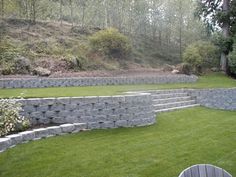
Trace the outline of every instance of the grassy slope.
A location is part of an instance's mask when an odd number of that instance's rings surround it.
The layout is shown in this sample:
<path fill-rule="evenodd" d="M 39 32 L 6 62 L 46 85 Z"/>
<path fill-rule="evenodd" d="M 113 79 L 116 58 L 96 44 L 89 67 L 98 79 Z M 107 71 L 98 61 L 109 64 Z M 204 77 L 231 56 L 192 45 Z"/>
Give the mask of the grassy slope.
<path fill-rule="evenodd" d="M 0 89 L 0 96 L 1 98 L 12 97 L 17 97 L 21 95 L 26 98 L 29 97 L 58 97 L 81 96 L 92 96 L 111 95 L 120 94 L 125 91 L 142 90 L 164 89 L 173 88 L 215 88 L 232 87 L 236 87 L 236 80 L 231 79 L 221 74 L 211 74 L 213 75 L 204 76 L 200 77 L 199 81 L 197 83 L 189 84 L 170 84 L 148 85 L 131 85 L 109 86 L 105 86 L 83 87 L 78 87 L 56 88 L 48 88 L 26 89 Z"/>
<path fill-rule="evenodd" d="M 170 113 L 164 113 L 159 115 L 157 124 L 149 127 L 94 131 L 71 135 L 62 136 L 25 144 L 19 145 L 15 148 L 9 150 L 0 155 L 0 176 L 15 177 L 39 177 L 43 176 L 52 177 L 122 177 L 126 176 L 133 177 L 172 177 L 177 176 L 183 169 L 194 164 L 203 163 L 210 163 L 221 167 L 227 170 L 234 176 L 236 175 L 236 149 L 236 116 L 235 112 L 219 111 L 199 107 Z"/>

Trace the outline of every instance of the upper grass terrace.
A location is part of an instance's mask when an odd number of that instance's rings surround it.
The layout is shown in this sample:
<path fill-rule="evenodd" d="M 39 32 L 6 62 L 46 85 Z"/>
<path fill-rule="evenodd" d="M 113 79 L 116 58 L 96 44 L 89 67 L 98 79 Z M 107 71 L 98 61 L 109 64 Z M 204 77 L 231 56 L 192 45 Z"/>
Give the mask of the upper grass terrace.
<path fill-rule="evenodd" d="M 14 98 L 18 97 L 31 98 L 36 98 L 59 97 L 68 97 L 91 96 L 106 96 L 122 94 L 123 92 L 132 91 L 150 90 L 167 89 L 190 88 L 194 88 L 198 89 L 203 88 L 229 88 L 236 87 L 236 80 L 228 77 L 220 73 L 217 73 L 204 76 L 200 76 L 198 82 L 194 83 L 179 84 L 160 84 L 138 85 L 127 85 L 105 86 L 97 86 L 75 87 L 66 87 L 46 88 L 14 89 L 0 89 L 0 98 Z"/>

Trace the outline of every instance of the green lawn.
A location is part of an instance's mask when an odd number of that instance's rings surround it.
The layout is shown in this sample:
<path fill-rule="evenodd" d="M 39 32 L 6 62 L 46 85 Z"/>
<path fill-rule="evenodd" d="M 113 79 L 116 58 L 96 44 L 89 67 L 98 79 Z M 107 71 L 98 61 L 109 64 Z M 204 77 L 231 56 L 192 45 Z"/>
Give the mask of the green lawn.
<path fill-rule="evenodd" d="M 3 177 L 177 177 L 180 172 L 187 167 L 195 164 L 204 163 L 208 163 L 222 167 L 228 171 L 234 176 L 236 176 L 236 113 L 228 111 L 221 111 L 198 107 L 170 113 L 163 113 L 158 116 L 158 124 L 149 127 L 105 130 L 99 130 L 64 136 L 51 138 L 20 145 L 1 154 L 0 155 L 0 176 Z"/>
<path fill-rule="evenodd" d="M 236 87 L 236 81 L 222 74 L 216 73 L 218 74 L 213 74 L 205 76 L 200 77 L 199 81 L 197 83 L 179 84 L 162 84 L 156 85 L 158 84 L 148 85 L 129 85 L 107 86 L 103 86 L 81 87 L 70 87 L 48 88 L 25 89 L 0 89 L 0 98 L 4 98 L 15 97 L 21 96 L 26 98 L 33 97 L 62 97 L 85 96 L 97 96 L 114 95 L 121 94 L 126 91 L 143 90 L 167 89 L 172 88 L 221 88 Z"/>

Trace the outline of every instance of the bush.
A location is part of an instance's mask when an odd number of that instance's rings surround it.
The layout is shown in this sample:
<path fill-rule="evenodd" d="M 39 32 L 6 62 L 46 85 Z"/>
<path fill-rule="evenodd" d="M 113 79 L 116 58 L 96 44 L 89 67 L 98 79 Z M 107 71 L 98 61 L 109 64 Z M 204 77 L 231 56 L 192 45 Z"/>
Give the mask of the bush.
<path fill-rule="evenodd" d="M 15 70 L 14 63 L 12 62 L 8 62 L 2 61 L 4 62 L 1 62 L 0 74 L 5 75 L 9 75 L 14 74 Z"/>
<path fill-rule="evenodd" d="M 231 74 L 236 76 L 236 43 L 233 48 L 233 51 L 230 53 L 229 58 L 229 69 L 231 73 Z"/>
<path fill-rule="evenodd" d="M 197 74 L 201 73 L 203 68 L 210 68 L 215 66 L 218 65 L 217 60 L 218 56 L 218 52 L 217 47 L 216 47 L 212 44 L 209 42 L 199 41 L 192 44 L 186 48 L 184 53 L 183 56 L 183 60 L 184 62 L 189 64 L 192 68 L 193 72 Z"/>
<path fill-rule="evenodd" d="M 20 103 L 18 103 L 14 100 L 5 99 L 1 99 L 0 102 L 0 137 L 5 136 L 11 132 L 17 132 L 26 130 L 30 126 L 29 121 L 29 120 L 22 116 L 20 116 L 20 111 L 22 111 L 22 108 Z"/>
<path fill-rule="evenodd" d="M 99 31 L 89 38 L 91 46 L 95 51 L 98 51 L 115 58 L 124 58 L 128 56 L 128 55 L 131 51 L 131 46 L 130 42 L 127 37 L 122 34 L 116 29 L 112 28 L 107 28 L 109 29 Z"/>
<path fill-rule="evenodd" d="M 51 71 L 45 68 L 39 67 L 35 67 L 37 68 L 34 68 L 32 72 L 34 76 L 35 75 L 42 76 L 43 77 L 47 77 L 51 75 Z"/>
<path fill-rule="evenodd" d="M 0 63 L 5 62 L 11 61 L 18 55 L 18 51 L 16 49 L 9 41 L 5 39 L 5 40 L 0 41 Z"/>
<path fill-rule="evenodd" d="M 31 63 L 29 59 L 21 56 L 18 57 L 17 56 L 14 60 L 14 63 L 15 73 L 20 74 L 26 74 L 30 73 L 31 65 Z"/>
<path fill-rule="evenodd" d="M 178 70 L 180 74 L 182 74 L 191 75 L 191 69 L 192 69 L 190 65 L 191 64 L 186 63 L 182 63 L 178 65 L 177 65 L 176 69 Z"/>

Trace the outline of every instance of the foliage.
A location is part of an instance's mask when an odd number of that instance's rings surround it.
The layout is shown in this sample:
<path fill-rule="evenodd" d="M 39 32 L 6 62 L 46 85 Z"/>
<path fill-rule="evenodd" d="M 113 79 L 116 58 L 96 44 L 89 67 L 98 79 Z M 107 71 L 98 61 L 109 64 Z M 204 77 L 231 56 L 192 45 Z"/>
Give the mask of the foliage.
<path fill-rule="evenodd" d="M 182 63 L 178 65 L 177 65 L 176 69 L 178 70 L 180 74 L 183 74 L 190 75 L 191 73 L 192 68 L 190 64 L 188 63 Z"/>
<path fill-rule="evenodd" d="M 26 74 L 30 72 L 31 65 L 31 61 L 27 58 L 21 56 L 20 54 L 22 51 L 14 45 L 13 44 L 9 39 L 5 38 L 4 40 L 0 41 L 0 69 L 1 74 L 5 75 L 14 74 Z"/>
<path fill-rule="evenodd" d="M 183 61 L 191 65 L 195 73 L 201 73 L 203 68 L 208 68 L 213 66 L 216 65 L 217 52 L 217 48 L 211 43 L 209 42 L 200 41 L 196 42 L 187 47 L 183 55 Z"/>
<path fill-rule="evenodd" d="M 31 61 L 27 58 L 20 56 L 18 58 L 17 56 L 14 60 L 14 63 L 15 73 L 20 74 L 28 74 L 30 72 L 31 68 Z"/>
<path fill-rule="evenodd" d="M 66 61 L 68 65 L 69 69 L 72 69 L 76 71 L 77 70 L 86 70 L 88 66 L 88 61 L 85 57 L 81 56 L 76 56 L 78 57 L 72 56 L 70 56 L 66 58 Z"/>
<path fill-rule="evenodd" d="M 212 43 L 216 44 L 215 45 L 219 47 L 220 51 L 220 52 L 224 52 L 227 56 L 229 53 L 229 52 L 233 50 L 233 44 L 234 42 L 232 38 L 230 37 L 227 38 L 223 37 L 223 35 L 219 33 L 214 33 L 211 38 Z"/>
<path fill-rule="evenodd" d="M 131 45 L 129 39 L 118 31 L 117 29 L 111 28 L 107 28 L 109 29 L 102 30 L 96 33 L 90 37 L 90 42 L 93 49 L 100 52 L 104 53 L 108 55 L 116 58 L 120 58 L 127 57 L 127 56 L 131 50 Z"/>
<path fill-rule="evenodd" d="M 15 69 L 14 64 L 13 62 L 8 62 L 5 61 L 1 62 L 0 74 L 5 75 L 10 75 L 15 73 Z"/>
<path fill-rule="evenodd" d="M 35 67 L 37 68 L 34 68 L 32 72 L 33 72 L 34 75 L 36 75 L 44 77 L 49 76 L 51 73 L 51 71 L 45 68 L 39 67 Z"/>
<path fill-rule="evenodd" d="M 231 74 L 234 74 L 232 75 L 236 76 L 236 44 L 234 44 L 234 50 L 230 53 L 229 58 L 229 67 Z"/>
<path fill-rule="evenodd" d="M 0 42 L 0 65 L 3 62 L 7 62 L 11 61 L 18 55 L 18 51 L 15 46 L 12 45 L 11 42 L 6 39 L 5 39 L 1 41 Z"/>
<path fill-rule="evenodd" d="M 22 131 L 28 128 L 29 126 L 29 120 L 22 116 L 20 116 L 20 111 L 22 111 L 22 109 L 21 104 L 16 102 L 15 100 L 7 99 L 1 99 L 0 102 L 0 137 L 3 136 L 4 136 L 12 132 L 17 132 Z"/>

